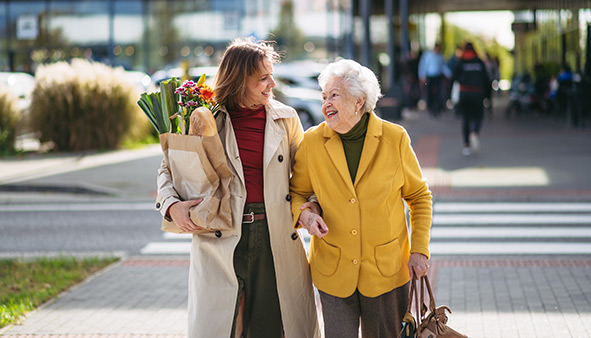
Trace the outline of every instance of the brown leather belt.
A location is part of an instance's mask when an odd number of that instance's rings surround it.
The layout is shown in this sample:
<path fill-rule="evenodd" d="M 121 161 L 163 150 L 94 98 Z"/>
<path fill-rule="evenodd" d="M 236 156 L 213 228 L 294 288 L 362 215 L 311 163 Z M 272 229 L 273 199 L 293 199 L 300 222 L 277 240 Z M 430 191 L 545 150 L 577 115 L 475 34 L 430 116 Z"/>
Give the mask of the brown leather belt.
<path fill-rule="evenodd" d="M 266 215 L 264 213 L 262 214 L 254 214 L 254 212 L 252 212 L 248 214 L 243 214 L 242 224 L 243 223 L 253 223 L 253 222 L 266 219 Z"/>

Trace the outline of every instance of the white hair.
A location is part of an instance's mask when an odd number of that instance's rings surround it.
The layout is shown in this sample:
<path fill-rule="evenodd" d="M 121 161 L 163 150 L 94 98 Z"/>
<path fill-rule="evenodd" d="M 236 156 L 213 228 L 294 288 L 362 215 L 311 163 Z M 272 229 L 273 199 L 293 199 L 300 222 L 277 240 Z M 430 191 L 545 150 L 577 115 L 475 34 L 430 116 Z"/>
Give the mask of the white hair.
<path fill-rule="evenodd" d="M 324 90 L 325 85 L 328 80 L 333 77 L 340 78 L 345 82 L 348 94 L 356 98 L 365 97 L 365 102 L 362 108 L 362 113 L 373 111 L 379 98 L 383 96 L 380 90 L 380 86 L 377 77 L 369 68 L 365 67 L 353 60 L 342 60 L 331 63 L 324 68 L 318 77 L 320 87 Z"/>

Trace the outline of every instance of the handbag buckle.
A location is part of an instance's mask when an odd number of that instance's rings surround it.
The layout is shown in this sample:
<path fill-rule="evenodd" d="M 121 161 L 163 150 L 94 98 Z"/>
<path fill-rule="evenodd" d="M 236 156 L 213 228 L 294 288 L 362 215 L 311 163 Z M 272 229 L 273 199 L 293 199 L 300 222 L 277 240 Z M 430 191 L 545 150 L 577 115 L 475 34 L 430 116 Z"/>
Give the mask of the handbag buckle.
<path fill-rule="evenodd" d="M 255 219 L 254 214 L 254 212 L 250 212 L 249 214 L 244 214 L 243 217 L 242 223 L 248 223 L 246 224 L 254 223 Z M 250 217 L 250 219 L 247 218 Z"/>

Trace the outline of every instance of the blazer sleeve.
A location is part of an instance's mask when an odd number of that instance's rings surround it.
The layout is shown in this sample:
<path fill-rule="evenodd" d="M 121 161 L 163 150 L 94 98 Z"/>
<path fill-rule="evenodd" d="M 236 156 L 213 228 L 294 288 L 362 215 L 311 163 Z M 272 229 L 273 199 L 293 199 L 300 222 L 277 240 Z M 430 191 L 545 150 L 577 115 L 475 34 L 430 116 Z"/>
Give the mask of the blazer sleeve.
<path fill-rule="evenodd" d="M 301 212 L 300 208 L 302 204 L 308 201 L 309 197 L 313 195 L 313 188 L 311 182 L 309 170 L 307 143 L 305 138 L 301 143 L 299 148 L 295 154 L 292 176 L 290 182 L 290 193 L 292 197 L 291 204 L 293 219 L 293 226 L 296 230 L 300 227 L 298 223 Z"/>
<path fill-rule="evenodd" d="M 430 257 L 429 245 L 430 239 L 430 231 L 432 220 L 432 195 L 421 169 L 417 158 L 410 144 L 410 138 L 406 131 L 404 131 L 400 140 L 401 160 L 404 176 L 404 184 L 402 188 L 402 196 L 409 208 L 410 212 L 411 240 L 411 253 L 415 252 L 424 254 L 425 256 Z"/>

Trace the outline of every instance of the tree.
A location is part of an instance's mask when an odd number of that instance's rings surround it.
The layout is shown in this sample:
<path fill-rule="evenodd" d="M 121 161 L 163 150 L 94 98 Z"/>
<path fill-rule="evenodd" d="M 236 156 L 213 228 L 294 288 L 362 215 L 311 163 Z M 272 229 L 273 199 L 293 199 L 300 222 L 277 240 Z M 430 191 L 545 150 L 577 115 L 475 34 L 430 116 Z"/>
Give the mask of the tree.
<path fill-rule="evenodd" d="M 304 35 L 302 31 L 297 26 L 294 19 L 294 6 L 292 0 L 286 0 L 281 3 L 278 26 L 269 34 L 269 40 L 275 40 L 279 46 L 281 50 L 285 50 L 287 52 L 286 59 L 294 59 L 303 53 Z"/>

